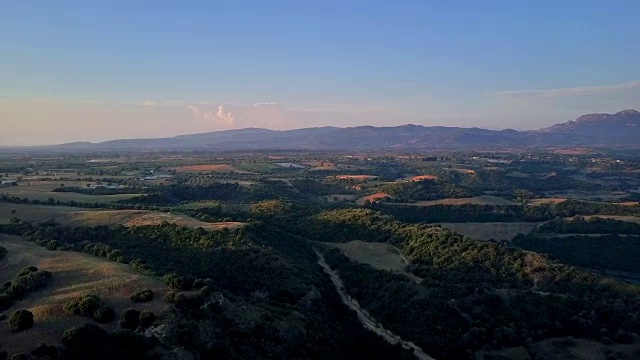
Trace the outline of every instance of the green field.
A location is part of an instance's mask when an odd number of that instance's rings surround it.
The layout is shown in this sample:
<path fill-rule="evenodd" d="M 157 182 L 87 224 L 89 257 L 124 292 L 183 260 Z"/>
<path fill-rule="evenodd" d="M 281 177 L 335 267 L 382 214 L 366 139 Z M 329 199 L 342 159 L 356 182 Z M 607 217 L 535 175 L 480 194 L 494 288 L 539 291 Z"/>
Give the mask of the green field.
<path fill-rule="evenodd" d="M 17 186 L 6 187 L 0 188 L 0 194 L 5 194 L 22 198 L 26 198 L 32 200 L 46 201 L 51 198 L 55 201 L 66 202 L 73 201 L 81 203 L 110 203 L 128 199 L 141 195 L 139 194 L 96 195 L 68 192 L 58 192 L 52 191 L 60 186 L 61 182 L 34 182 L 30 183 L 22 182 Z M 67 182 L 64 186 L 77 186 L 77 184 Z M 80 186 L 86 185 L 86 183 L 80 182 Z"/>

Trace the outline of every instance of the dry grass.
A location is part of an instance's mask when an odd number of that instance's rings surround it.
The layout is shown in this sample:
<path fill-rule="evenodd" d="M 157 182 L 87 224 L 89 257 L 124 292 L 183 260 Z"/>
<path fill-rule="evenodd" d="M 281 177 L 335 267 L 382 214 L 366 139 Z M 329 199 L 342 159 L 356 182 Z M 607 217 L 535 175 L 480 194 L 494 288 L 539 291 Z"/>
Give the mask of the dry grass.
<path fill-rule="evenodd" d="M 64 304 L 83 294 L 94 293 L 100 297 L 104 305 L 113 307 L 117 314 L 127 308 L 135 308 L 139 310 L 148 310 L 159 314 L 169 309 L 163 298 L 167 290 L 161 279 L 140 274 L 128 265 L 112 262 L 83 253 L 50 251 L 34 243 L 27 242 L 16 237 L 0 235 L 0 245 L 8 249 L 8 256 L 0 262 L 0 280 L 4 282 L 13 279 L 21 269 L 27 266 L 33 266 L 52 272 L 52 277 L 45 288 L 14 304 L 8 313 L 21 309 L 27 309 L 33 312 L 35 320 L 35 326 L 28 331 L 17 333 L 10 332 L 7 326 L 0 326 L 0 336 L 3 340 L 3 349 L 12 354 L 30 351 L 36 345 L 42 342 L 49 344 L 57 344 L 66 329 L 92 320 L 66 314 L 63 309 Z M 155 292 L 154 300 L 148 303 L 135 304 L 128 297 L 138 290 L 148 288 Z M 117 320 L 105 327 L 115 330 Z"/>
<path fill-rule="evenodd" d="M 238 222 L 228 222 L 208 223 L 185 215 L 138 210 L 99 210 L 57 206 L 31 205 L 0 203 L 0 222 L 7 223 L 12 216 L 11 210 L 16 209 L 16 217 L 36 223 L 48 220 L 54 220 L 64 225 L 73 226 L 92 226 L 105 225 L 109 226 L 120 225 L 131 226 L 158 225 L 165 221 L 181 226 L 193 228 L 201 227 L 210 230 L 217 230 L 225 228 L 234 229 L 245 225 Z"/>
<path fill-rule="evenodd" d="M 444 228 L 452 230 L 458 233 L 475 239 L 485 240 L 511 241 L 513 237 L 519 233 L 528 234 L 532 233 L 540 223 L 534 222 L 491 222 L 489 223 L 441 223 L 440 225 Z"/>
<path fill-rule="evenodd" d="M 323 197 L 325 199 L 329 202 L 344 201 L 352 201 L 355 197 L 354 195 L 346 194 L 336 194 L 332 195 L 328 195 Z"/>
<path fill-rule="evenodd" d="M 533 199 L 528 201 L 529 206 L 530 205 L 535 205 L 533 206 L 548 204 L 558 204 L 564 202 L 568 200 L 567 198 L 542 198 L 540 199 Z"/>
<path fill-rule="evenodd" d="M 462 205 L 466 204 L 485 205 L 519 205 L 516 203 L 499 197 L 487 195 L 476 196 L 478 197 L 466 198 L 451 198 L 438 200 L 424 201 L 419 201 L 415 203 L 408 203 L 405 205 L 422 206 L 447 205 Z"/>
<path fill-rule="evenodd" d="M 232 165 L 228 164 L 209 164 L 207 165 L 191 165 L 167 168 L 166 170 L 174 170 L 178 172 L 209 172 L 213 171 L 222 172 L 226 172 L 237 171 Z"/>
<path fill-rule="evenodd" d="M 439 179 L 439 177 L 435 175 L 421 175 L 417 176 L 414 176 L 409 179 L 412 181 L 416 181 L 431 180 L 435 180 Z"/>
<path fill-rule="evenodd" d="M 336 178 L 339 179 L 350 179 L 361 180 L 374 179 L 378 178 L 378 176 L 368 175 L 336 175 Z"/>
<path fill-rule="evenodd" d="M 403 254 L 401 250 L 391 245 L 385 243 L 367 242 L 357 240 L 346 243 L 323 243 L 327 245 L 338 248 L 344 255 L 357 262 L 368 264 L 374 268 L 404 274 L 418 283 L 421 279 L 406 271 L 405 267 L 410 263 Z"/>
<path fill-rule="evenodd" d="M 377 193 L 362 197 L 357 200 L 356 201 L 357 204 L 362 205 L 368 200 L 368 201 L 373 202 L 378 201 L 386 197 L 391 197 L 389 194 L 380 192 L 378 193 Z"/>

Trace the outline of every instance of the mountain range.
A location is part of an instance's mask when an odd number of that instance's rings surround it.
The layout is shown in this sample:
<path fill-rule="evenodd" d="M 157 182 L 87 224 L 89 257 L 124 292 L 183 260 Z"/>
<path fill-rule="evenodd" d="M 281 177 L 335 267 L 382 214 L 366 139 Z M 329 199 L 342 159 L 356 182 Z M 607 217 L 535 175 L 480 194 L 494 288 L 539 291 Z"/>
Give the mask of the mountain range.
<path fill-rule="evenodd" d="M 286 150 L 370 150 L 469 149 L 473 148 L 484 149 L 519 148 L 537 146 L 560 147 L 582 146 L 591 147 L 634 147 L 640 145 L 640 112 L 633 110 L 626 110 L 611 114 L 595 114 L 583 115 L 575 120 L 536 130 L 523 131 L 435 126 L 407 125 L 392 127 L 361 126 L 357 127 L 322 127 L 280 131 L 274 130 L 251 128 L 221 131 L 156 139 L 131 139 L 115 140 L 98 143 L 79 142 L 43 147 L 52 150 L 64 151 L 77 150 L 101 151 L 136 150 L 200 150 L 223 151 L 279 149 Z"/>

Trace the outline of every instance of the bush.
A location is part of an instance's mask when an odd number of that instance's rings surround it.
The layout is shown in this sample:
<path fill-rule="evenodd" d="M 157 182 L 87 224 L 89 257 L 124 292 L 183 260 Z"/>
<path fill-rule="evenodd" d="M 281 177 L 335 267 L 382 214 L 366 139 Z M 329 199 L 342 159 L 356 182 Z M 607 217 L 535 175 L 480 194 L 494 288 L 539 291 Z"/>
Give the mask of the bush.
<path fill-rule="evenodd" d="M 163 280 L 166 285 L 169 286 L 170 289 L 175 290 L 188 290 L 187 287 L 187 282 L 185 278 L 174 273 L 170 273 L 163 276 Z"/>
<path fill-rule="evenodd" d="M 11 360 L 28 360 L 28 358 L 26 354 L 24 353 L 20 353 L 12 356 Z"/>
<path fill-rule="evenodd" d="M 140 312 L 134 309 L 127 309 L 121 313 L 120 322 L 120 326 L 124 329 L 135 330 L 140 324 Z"/>
<path fill-rule="evenodd" d="M 153 300 L 153 291 L 149 289 L 145 289 L 145 290 L 140 291 L 133 294 L 130 298 L 133 302 L 137 303 L 146 302 Z"/>
<path fill-rule="evenodd" d="M 152 325 L 155 320 L 155 316 L 152 312 L 148 311 L 142 311 L 144 312 L 140 313 L 139 320 L 139 324 L 142 328 L 146 328 Z"/>
<path fill-rule="evenodd" d="M 34 323 L 34 319 L 33 315 L 30 311 L 26 310 L 18 310 L 11 315 L 9 319 L 9 324 L 11 331 L 16 332 L 27 330 L 31 328 Z"/>
<path fill-rule="evenodd" d="M 177 294 L 177 292 L 173 291 L 169 291 L 165 296 L 165 301 L 169 303 L 173 303 L 175 302 L 175 298 Z"/>
<path fill-rule="evenodd" d="M 48 359 L 52 360 L 54 359 L 58 359 L 58 348 L 55 346 L 49 346 L 43 343 L 34 349 L 31 353 L 32 356 L 37 358 L 40 359 L 45 358 L 43 359 Z"/>
<path fill-rule="evenodd" d="M 71 314 L 85 316 L 93 316 L 96 311 L 100 308 L 100 300 L 98 296 L 93 294 L 89 294 L 80 297 L 71 301 L 64 305 L 64 310 Z"/>
<path fill-rule="evenodd" d="M 109 323 L 113 321 L 115 317 L 115 314 L 113 308 L 109 307 L 103 307 L 96 310 L 93 315 L 94 320 L 98 322 L 98 323 L 105 324 Z"/>

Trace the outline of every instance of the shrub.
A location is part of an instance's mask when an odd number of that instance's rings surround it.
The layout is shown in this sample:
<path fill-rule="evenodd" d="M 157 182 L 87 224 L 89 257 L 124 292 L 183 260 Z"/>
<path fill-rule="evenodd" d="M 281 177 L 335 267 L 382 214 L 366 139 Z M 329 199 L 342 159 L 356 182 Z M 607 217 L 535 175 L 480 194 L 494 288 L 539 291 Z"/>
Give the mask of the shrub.
<path fill-rule="evenodd" d="M 24 353 L 20 353 L 12 356 L 11 360 L 28 360 L 28 358 L 26 354 Z"/>
<path fill-rule="evenodd" d="M 152 325 L 155 320 L 155 316 L 152 312 L 148 311 L 142 311 L 144 312 L 140 313 L 139 320 L 139 325 L 144 328 L 146 328 Z"/>
<path fill-rule="evenodd" d="M 130 298 L 133 302 L 137 303 L 144 302 L 148 302 L 152 300 L 153 300 L 153 291 L 149 289 L 145 289 L 145 290 L 140 291 L 133 294 Z"/>
<path fill-rule="evenodd" d="M 173 291 L 169 291 L 165 296 L 165 301 L 169 303 L 173 303 L 175 302 L 175 298 L 177 294 L 177 292 Z"/>
<path fill-rule="evenodd" d="M 40 271 L 35 267 L 31 266 L 22 270 L 18 275 L 18 276 L 8 289 L 9 294 L 14 297 L 19 297 L 27 294 L 44 286 L 51 277 L 51 273 L 48 271 Z"/>
<path fill-rule="evenodd" d="M 115 317 L 115 314 L 113 308 L 109 307 L 103 307 L 96 310 L 93 315 L 94 320 L 98 322 L 98 323 L 105 324 L 109 323 L 113 321 Z"/>
<path fill-rule="evenodd" d="M 93 316 L 96 311 L 100 308 L 100 300 L 98 296 L 93 294 L 88 294 L 75 299 L 71 301 L 64 305 L 64 308 L 68 313 L 77 315 L 86 316 Z"/>
<path fill-rule="evenodd" d="M 163 280 L 167 286 L 169 286 L 170 289 L 175 290 L 186 290 L 187 284 L 187 282 L 185 278 L 174 273 L 170 273 L 163 276 Z"/>
<path fill-rule="evenodd" d="M 9 319 L 9 324 L 11 331 L 16 332 L 27 330 L 33 326 L 34 322 L 33 314 L 27 310 L 18 310 L 11 315 Z"/>
<path fill-rule="evenodd" d="M 58 348 L 55 346 L 49 346 L 43 343 L 42 343 L 31 352 L 31 355 L 39 359 L 58 359 Z"/>
<path fill-rule="evenodd" d="M 135 330 L 140 324 L 140 312 L 134 309 L 127 309 L 121 313 L 120 322 L 120 326 L 124 329 Z"/>

